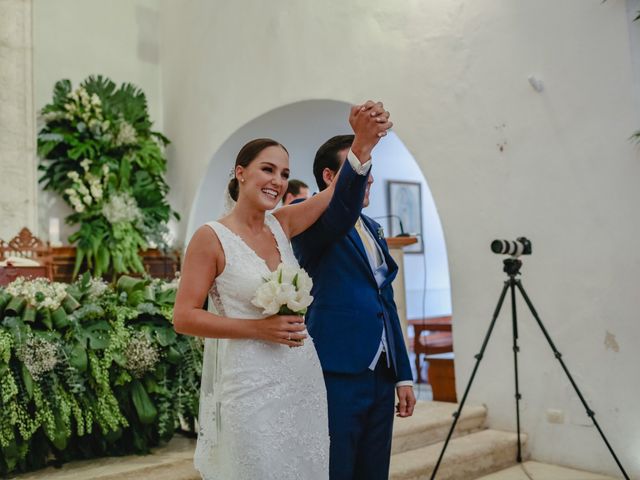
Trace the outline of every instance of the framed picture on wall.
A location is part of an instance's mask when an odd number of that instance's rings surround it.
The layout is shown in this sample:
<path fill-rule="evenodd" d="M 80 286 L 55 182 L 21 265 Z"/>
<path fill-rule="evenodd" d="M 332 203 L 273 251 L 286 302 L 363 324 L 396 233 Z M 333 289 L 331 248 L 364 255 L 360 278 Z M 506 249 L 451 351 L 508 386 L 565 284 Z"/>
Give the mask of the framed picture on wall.
<path fill-rule="evenodd" d="M 398 181 L 390 180 L 387 182 L 388 202 L 388 210 L 391 217 L 388 219 L 390 236 L 396 236 L 402 233 L 407 233 L 417 237 L 418 242 L 404 248 L 405 253 L 423 253 L 424 250 L 422 232 L 422 215 L 421 184 L 418 182 Z"/>

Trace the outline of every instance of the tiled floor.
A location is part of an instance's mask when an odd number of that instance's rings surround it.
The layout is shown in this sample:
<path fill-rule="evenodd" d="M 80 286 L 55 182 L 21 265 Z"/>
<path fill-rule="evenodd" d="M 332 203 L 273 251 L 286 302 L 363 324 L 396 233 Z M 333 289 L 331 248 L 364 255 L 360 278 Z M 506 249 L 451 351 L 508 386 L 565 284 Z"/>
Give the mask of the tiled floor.
<path fill-rule="evenodd" d="M 551 465 L 530 461 L 490 475 L 482 477 L 478 480 L 616 480 L 612 477 Z"/>

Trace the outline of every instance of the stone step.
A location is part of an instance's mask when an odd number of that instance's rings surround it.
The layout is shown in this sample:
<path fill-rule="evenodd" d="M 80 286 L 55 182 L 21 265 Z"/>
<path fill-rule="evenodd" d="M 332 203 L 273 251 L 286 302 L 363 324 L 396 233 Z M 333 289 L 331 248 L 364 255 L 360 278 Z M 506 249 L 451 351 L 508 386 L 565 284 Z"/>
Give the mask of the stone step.
<path fill-rule="evenodd" d="M 529 461 L 483 477 L 477 480 L 617 480 L 613 477 L 607 476 L 599 474 L 552 465 L 531 461 Z"/>
<path fill-rule="evenodd" d="M 459 404 L 443 402 L 433 402 L 419 401 L 416 405 L 413 416 L 405 419 L 396 418 L 394 422 L 392 449 L 392 454 L 399 453 L 419 448 L 443 441 L 447 435 L 453 420 L 452 414 L 457 410 Z M 471 433 L 483 429 L 487 413 L 486 406 L 465 406 L 454 431 L 453 438 Z"/>
<path fill-rule="evenodd" d="M 484 430 L 459 437 L 451 440 L 437 474 L 437 480 L 472 480 L 508 467 L 516 463 L 517 437 L 515 433 L 492 430 Z M 390 476 L 390 480 L 428 480 L 434 468 L 442 448 L 443 442 L 392 455 Z M 521 436 L 524 451 L 526 444 L 526 435 Z"/>
<path fill-rule="evenodd" d="M 193 466 L 193 454 L 196 440 L 177 435 L 165 446 L 153 449 L 151 455 L 134 455 L 122 457 L 107 457 L 71 462 L 58 469 L 51 467 L 14 477 L 15 480 L 141 480 L 145 479 L 162 480 L 202 480 Z"/>

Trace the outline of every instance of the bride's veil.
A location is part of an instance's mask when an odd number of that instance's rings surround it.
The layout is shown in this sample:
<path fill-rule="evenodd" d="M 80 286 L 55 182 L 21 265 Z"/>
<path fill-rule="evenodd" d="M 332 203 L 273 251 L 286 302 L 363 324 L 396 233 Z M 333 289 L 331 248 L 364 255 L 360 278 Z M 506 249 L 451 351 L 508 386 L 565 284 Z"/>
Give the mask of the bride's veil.
<path fill-rule="evenodd" d="M 220 391 L 221 363 L 226 345 L 226 339 L 205 338 L 202 371 L 198 423 L 198 440 L 194 457 L 194 463 L 197 469 L 201 472 L 211 471 L 212 464 L 215 460 L 215 448 L 218 444 L 221 430 L 220 405 Z M 208 294 L 208 311 L 217 315 L 225 316 L 224 307 L 218 294 L 215 281 Z M 235 207 L 235 202 L 231 197 L 226 187 L 225 189 L 224 210 L 223 215 L 227 214 Z"/>

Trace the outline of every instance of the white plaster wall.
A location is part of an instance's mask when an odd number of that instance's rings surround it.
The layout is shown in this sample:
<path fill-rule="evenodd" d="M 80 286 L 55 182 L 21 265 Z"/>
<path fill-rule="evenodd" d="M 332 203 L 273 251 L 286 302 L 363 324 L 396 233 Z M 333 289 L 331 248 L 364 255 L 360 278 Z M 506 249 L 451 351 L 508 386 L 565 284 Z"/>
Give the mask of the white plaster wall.
<path fill-rule="evenodd" d="M 159 60 L 158 31 L 158 0 L 111 0 L 107 2 L 99 0 L 33 0 L 33 26 L 34 90 L 35 106 L 38 111 L 51 101 L 54 83 L 61 79 L 71 79 L 74 88 L 89 75 L 102 74 L 110 78 L 119 85 L 124 82 L 134 83 L 144 91 L 147 97 L 151 118 L 154 122 L 154 128 L 162 131 L 161 82 Z M 40 231 L 43 238 L 48 238 L 48 217 L 65 217 L 72 211 L 55 194 L 39 191 L 39 216 Z M 66 243 L 66 237 L 74 231 L 61 222 L 62 240 Z"/>
<path fill-rule="evenodd" d="M 634 107 L 628 21 L 625 2 L 592 0 L 479 0 L 318 2 L 307 0 L 213 2 L 209 1 L 165 2 L 161 4 L 161 41 L 165 131 L 174 140 L 170 173 L 177 208 L 186 214 L 209 160 L 224 141 L 244 123 L 272 109 L 301 100 L 323 98 L 349 102 L 381 97 L 393 112 L 397 132 L 425 172 L 441 217 L 450 260 L 458 389 L 466 382 L 502 284 L 501 259 L 489 252 L 489 242 L 496 237 L 531 236 L 535 254 L 525 260 L 523 281 L 557 345 L 632 477 L 640 477 L 640 416 L 637 409 L 640 312 L 637 278 L 640 256 L 634 245 L 640 231 L 638 218 L 640 158 L 627 138 L 638 125 Z M 616 468 L 593 427 L 585 426 L 584 414 L 530 317 L 521 309 L 521 379 L 524 429 L 529 433 L 532 458 L 616 474 Z M 500 320 L 470 397 L 471 403 L 488 403 L 492 427 L 514 429 L 510 326 L 506 315 Z M 564 409 L 567 423 L 552 426 L 544 420 L 547 408 Z M 534 73 L 546 83 L 544 93 L 535 93 L 526 81 Z"/>

